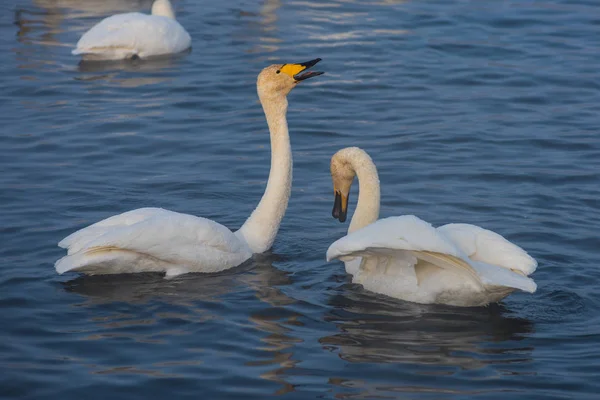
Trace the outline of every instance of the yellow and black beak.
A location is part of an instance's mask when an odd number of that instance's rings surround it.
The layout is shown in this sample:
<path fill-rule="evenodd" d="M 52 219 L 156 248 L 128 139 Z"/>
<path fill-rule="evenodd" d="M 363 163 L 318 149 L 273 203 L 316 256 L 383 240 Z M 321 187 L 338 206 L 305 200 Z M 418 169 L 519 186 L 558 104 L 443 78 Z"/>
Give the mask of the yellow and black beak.
<path fill-rule="evenodd" d="M 312 71 L 301 73 L 317 64 L 322 58 L 318 58 L 303 63 L 293 64 L 285 64 L 277 71 L 286 74 L 293 78 L 297 82 L 316 76 L 321 75 L 325 72 Z"/>
<path fill-rule="evenodd" d="M 332 216 L 337 219 L 341 222 L 346 222 L 347 213 L 348 199 L 348 195 L 343 195 L 340 191 L 336 190 L 335 193 L 335 197 L 334 204 L 332 212 Z"/>

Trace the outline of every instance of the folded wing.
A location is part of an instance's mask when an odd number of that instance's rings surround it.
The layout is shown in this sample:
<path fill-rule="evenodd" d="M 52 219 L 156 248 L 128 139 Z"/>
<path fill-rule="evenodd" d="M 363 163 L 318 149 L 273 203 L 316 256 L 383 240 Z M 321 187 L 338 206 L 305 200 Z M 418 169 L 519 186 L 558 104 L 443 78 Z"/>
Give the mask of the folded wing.
<path fill-rule="evenodd" d="M 327 251 L 327 260 L 336 259 L 344 260 L 356 257 L 363 257 L 363 264 L 361 268 L 367 267 L 376 260 L 377 266 L 399 268 L 403 270 L 404 278 L 409 278 L 414 272 L 414 267 L 419 259 L 429 262 L 439 267 L 465 273 L 469 276 L 487 286 L 505 286 L 531 292 L 536 291 L 536 285 L 532 280 L 505 268 L 469 258 L 461 248 L 430 224 L 412 215 L 406 215 L 381 219 L 334 242 Z"/>
<path fill-rule="evenodd" d="M 75 253 L 81 250 L 86 244 L 110 231 L 120 227 L 124 227 L 138 223 L 159 215 L 167 215 L 172 212 L 161 208 L 152 208 L 142 208 L 130 211 L 110 217 L 88 226 L 77 231 L 68 236 L 58 243 L 58 246 L 67 249 L 69 254 Z"/>
<path fill-rule="evenodd" d="M 177 268 L 183 272 L 215 272 L 238 265 L 250 257 L 252 253 L 246 244 L 238 239 L 228 228 L 213 221 L 203 218 L 156 208 L 146 208 L 132 211 L 109 218 L 77 232 L 64 239 L 59 245 L 68 249 L 68 255 L 59 260 L 55 265 L 57 272 L 84 270 L 94 274 L 94 266 L 117 269 L 121 272 L 130 272 L 127 268 L 141 268 L 145 265 L 152 265 L 152 270 L 166 271 Z M 137 262 L 139 266 L 126 266 Z"/>

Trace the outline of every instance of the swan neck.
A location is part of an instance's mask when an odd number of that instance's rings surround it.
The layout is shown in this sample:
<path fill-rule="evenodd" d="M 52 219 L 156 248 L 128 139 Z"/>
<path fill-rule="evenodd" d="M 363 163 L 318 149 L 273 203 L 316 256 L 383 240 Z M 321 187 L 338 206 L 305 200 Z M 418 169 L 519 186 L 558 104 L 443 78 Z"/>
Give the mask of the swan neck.
<path fill-rule="evenodd" d="M 175 20 L 175 13 L 171 4 L 169 0 L 155 0 L 152 6 L 151 13 L 153 15 L 167 17 Z"/>
<path fill-rule="evenodd" d="M 261 253 L 269 249 L 273 243 L 286 210 L 291 192 L 292 172 L 292 155 L 286 116 L 288 103 L 284 95 L 279 97 L 260 98 L 266 118 L 270 133 L 271 155 L 271 164 L 269 176 L 265 191 L 257 207 L 236 234 L 241 236 L 249 246 L 253 253 Z"/>
<path fill-rule="evenodd" d="M 347 233 L 351 233 L 368 225 L 378 220 L 380 208 L 380 184 L 376 167 L 368 155 L 360 153 L 351 159 L 349 161 L 357 176 L 359 185 L 359 192 L 357 206 Z"/>

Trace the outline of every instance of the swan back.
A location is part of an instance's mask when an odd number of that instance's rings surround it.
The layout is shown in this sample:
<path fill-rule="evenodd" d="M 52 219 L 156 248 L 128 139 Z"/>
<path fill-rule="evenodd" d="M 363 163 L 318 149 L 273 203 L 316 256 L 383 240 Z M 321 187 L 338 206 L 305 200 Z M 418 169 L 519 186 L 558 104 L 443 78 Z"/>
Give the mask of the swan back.
<path fill-rule="evenodd" d="M 151 13 L 153 15 L 166 17 L 170 18 L 175 19 L 175 13 L 171 4 L 169 0 L 155 0 L 152 6 Z"/>

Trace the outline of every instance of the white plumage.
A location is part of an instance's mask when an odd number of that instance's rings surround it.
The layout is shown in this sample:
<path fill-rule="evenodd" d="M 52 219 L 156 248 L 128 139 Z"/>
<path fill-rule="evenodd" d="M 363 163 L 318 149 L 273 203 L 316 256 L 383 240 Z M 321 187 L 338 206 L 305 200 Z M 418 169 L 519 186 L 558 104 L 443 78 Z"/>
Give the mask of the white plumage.
<path fill-rule="evenodd" d="M 103 20 L 88 31 L 82 36 L 72 54 L 79 55 L 88 60 L 112 60 L 127 59 L 136 56 L 141 58 L 180 53 L 191 47 L 191 38 L 187 31 L 176 21 L 171 5 L 168 0 L 156 0 L 152 9 L 152 16 L 136 12 L 114 15 Z"/>
<path fill-rule="evenodd" d="M 437 303 L 460 306 L 480 306 L 501 300 L 516 289 L 532 293 L 536 291 L 536 283 L 527 276 L 535 271 L 538 263 L 522 249 L 496 233 L 474 225 L 464 224 L 448 224 L 438 228 L 412 215 L 384 218 L 377 221 L 379 210 L 379 182 L 375 168 L 369 156 L 360 148 L 341 149 L 332 160 L 332 175 L 337 196 L 347 196 L 351 182 L 357 173 L 359 177 L 359 200 L 349 233 L 332 244 L 327 251 L 327 260 L 339 259 L 345 262 L 347 272 L 353 274 L 353 282 L 362 284 L 366 289 L 400 299 L 421 303 Z M 339 216 L 339 210 L 334 210 L 334 216 Z M 368 191 L 363 190 L 363 184 L 369 187 Z M 346 199 L 336 205 L 345 204 Z M 346 210 L 341 210 L 344 218 Z M 359 223 L 354 222 L 358 215 Z"/>
<path fill-rule="evenodd" d="M 223 225 L 208 219 L 157 208 L 142 208 L 111 217 L 76 232 L 59 242 L 60 247 L 68 249 L 68 255 L 57 261 L 55 266 L 58 274 L 73 270 L 80 272 L 98 274 L 131 273 L 147 271 L 164 271 L 168 276 L 190 271 L 217 272 L 240 264 L 252 256 L 252 252 L 248 245 Z"/>

